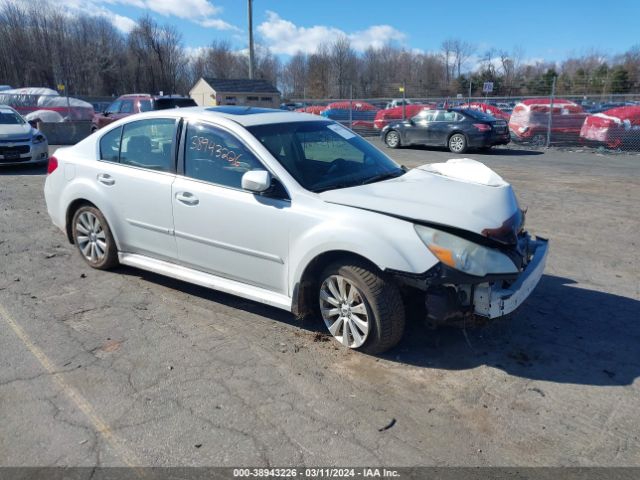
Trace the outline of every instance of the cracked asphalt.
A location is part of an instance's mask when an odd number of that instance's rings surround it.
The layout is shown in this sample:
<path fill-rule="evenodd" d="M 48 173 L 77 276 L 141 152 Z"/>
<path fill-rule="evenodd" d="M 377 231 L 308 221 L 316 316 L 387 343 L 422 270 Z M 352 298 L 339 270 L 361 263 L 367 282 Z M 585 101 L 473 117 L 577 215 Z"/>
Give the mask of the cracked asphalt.
<path fill-rule="evenodd" d="M 128 267 L 106 272 L 89 270 L 75 249 L 49 221 L 43 198 L 44 169 L 0 168 L 0 466 L 374 466 L 542 466 L 640 466 L 640 246 L 640 155 L 602 155 L 589 151 L 530 151 L 514 147 L 468 156 L 485 162 L 514 185 L 522 205 L 528 207 L 528 229 L 552 241 L 546 274 L 528 302 L 509 319 L 482 327 L 430 329 L 418 321 L 412 322 L 400 346 L 378 358 L 344 350 L 329 339 L 318 323 L 299 324 L 286 312 Z M 452 158 L 448 152 L 425 149 L 405 149 L 389 152 L 400 162 L 410 166 Z"/>

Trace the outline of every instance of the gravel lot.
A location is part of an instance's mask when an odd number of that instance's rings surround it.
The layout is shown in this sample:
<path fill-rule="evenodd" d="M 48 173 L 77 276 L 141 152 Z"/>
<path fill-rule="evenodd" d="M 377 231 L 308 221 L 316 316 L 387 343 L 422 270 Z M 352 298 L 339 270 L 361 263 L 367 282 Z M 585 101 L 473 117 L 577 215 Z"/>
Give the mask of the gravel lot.
<path fill-rule="evenodd" d="M 558 151 L 538 152 L 513 148 L 466 156 L 483 161 L 513 183 L 522 205 L 529 206 L 528 229 L 552 241 L 547 271 L 534 295 L 511 319 L 480 328 L 431 330 L 418 322 L 412 323 L 402 344 L 387 355 L 372 357 L 343 350 L 330 341 L 319 324 L 300 325 L 286 312 L 130 268 L 105 273 L 88 269 L 74 248 L 49 221 L 43 198 L 44 169 L 3 168 L 0 174 L 0 465 L 218 465 L 231 466 L 342 465 L 346 466 L 485 465 L 613 465 L 640 466 L 640 305 L 639 252 L 640 156 Z M 407 167 L 452 158 L 448 152 L 424 149 L 405 149 L 388 152 Z"/>

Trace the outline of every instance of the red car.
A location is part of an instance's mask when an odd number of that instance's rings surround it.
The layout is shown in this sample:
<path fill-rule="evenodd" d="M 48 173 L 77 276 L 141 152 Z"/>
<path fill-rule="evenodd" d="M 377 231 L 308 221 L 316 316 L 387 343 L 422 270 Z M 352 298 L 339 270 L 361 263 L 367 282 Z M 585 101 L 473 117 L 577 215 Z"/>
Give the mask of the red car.
<path fill-rule="evenodd" d="M 96 131 L 101 128 L 115 121 L 130 115 L 147 111 L 189 107 L 197 105 L 193 99 L 179 96 L 154 96 L 147 94 L 127 94 L 119 97 L 103 112 L 94 115 L 92 122 L 92 132 Z"/>
<path fill-rule="evenodd" d="M 585 120 L 580 133 L 581 138 L 591 142 L 603 143 L 610 148 L 620 148 L 626 143 L 631 143 L 640 144 L 640 106 L 627 106 L 610 109 L 605 111 L 588 116 Z"/>
<path fill-rule="evenodd" d="M 510 115 L 502 110 L 496 106 L 489 104 L 478 102 L 470 102 L 472 103 L 462 105 L 458 108 L 467 108 L 476 109 L 493 116 L 494 118 L 498 119 L 502 119 L 509 122 Z"/>
<path fill-rule="evenodd" d="M 550 111 L 550 98 L 537 98 L 524 100 L 515 106 L 509 121 L 509 127 L 512 139 L 516 141 L 527 142 L 537 145 L 542 145 L 546 143 L 548 123 Z M 551 115 L 551 142 L 578 142 L 582 125 L 587 115 L 583 108 L 575 103 L 564 99 L 554 99 Z"/>
<path fill-rule="evenodd" d="M 388 124 L 403 119 L 403 106 L 384 109 L 377 112 L 374 121 L 374 127 L 379 130 L 383 128 Z M 405 118 L 409 119 L 415 116 L 421 111 L 425 109 L 435 109 L 437 108 L 435 104 L 409 104 L 405 106 Z"/>

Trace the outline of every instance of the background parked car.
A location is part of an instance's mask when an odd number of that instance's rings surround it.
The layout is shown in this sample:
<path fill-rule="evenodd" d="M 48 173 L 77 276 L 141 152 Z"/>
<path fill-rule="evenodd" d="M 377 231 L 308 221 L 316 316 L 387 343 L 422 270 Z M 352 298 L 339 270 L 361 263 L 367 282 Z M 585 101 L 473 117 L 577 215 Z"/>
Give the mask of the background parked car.
<path fill-rule="evenodd" d="M 510 117 L 510 113 L 505 113 L 502 109 L 495 105 L 485 103 L 477 102 L 472 102 L 468 104 L 464 104 L 459 108 L 465 108 L 476 109 L 492 116 L 497 119 L 509 121 Z"/>
<path fill-rule="evenodd" d="M 350 121 L 357 122 L 356 126 L 367 129 L 374 129 L 374 121 L 378 108 L 373 105 L 366 102 L 356 101 L 351 102 L 347 101 L 330 103 L 320 115 L 345 124 Z"/>
<path fill-rule="evenodd" d="M 549 118 L 551 114 L 551 142 L 560 141 L 572 143 L 578 141 L 582 125 L 587 114 L 580 105 L 565 99 L 553 99 L 553 111 L 550 112 L 550 98 L 538 98 L 524 100 L 516 105 L 509 120 L 509 127 L 513 141 L 528 142 L 538 146 L 546 143 Z"/>
<path fill-rule="evenodd" d="M 154 110 L 159 110 L 197 106 L 196 102 L 191 98 L 179 96 L 154 96 L 147 94 L 129 94 L 118 97 L 104 112 L 95 114 L 92 121 L 92 132 L 97 130 L 119 119 L 138 113 Z"/>
<path fill-rule="evenodd" d="M 496 145 L 509 144 L 510 137 L 506 121 L 495 118 L 475 109 L 441 109 L 439 110 L 423 110 L 407 121 L 392 123 L 382 129 L 381 137 L 387 146 L 391 148 L 415 144 L 438 146 L 444 146 L 454 153 L 463 153 L 469 148 L 477 148 L 486 149 Z"/>
<path fill-rule="evenodd" d="M 586 118 L 580 132 L 580 137 L 589 142 L 593 142 L 603 144 L 610 148 L 619 148 L 629 144 L 640 144 L 640 106 L 625 106 L 607 110 L 603 112 L 590 115 Z"/>
<path fill-rule="evenodd" d="M 14 109 L 5 105 L 0 105 L 0 165 L 12 164 L 41 163 L 48 161 L 48 143 L 46 137 L 38 130 L 34 128 Z"/>
<path fill-rule="evenodd" d="M 327 109 L 327 105 L 312 105 L 300 108 L 299 108 L 294 111 L 304 113 L 309 113 L 317 115 L 321 115 L 321 113 Z"/>
<path fill-rule="evenodd" d="M 396 107 L 379 110 L 376 114 L 374 121 L 374 128 L 380 129 L 392 122 L 403 120 L 403 106 L 398 106 Z M 428 109 L 434 109 L 436 108 L 435 104 L 410 104 L 405 106 L 404 111 L 405 118 L 409 118 L 413 117 L 423 110 Z"/>

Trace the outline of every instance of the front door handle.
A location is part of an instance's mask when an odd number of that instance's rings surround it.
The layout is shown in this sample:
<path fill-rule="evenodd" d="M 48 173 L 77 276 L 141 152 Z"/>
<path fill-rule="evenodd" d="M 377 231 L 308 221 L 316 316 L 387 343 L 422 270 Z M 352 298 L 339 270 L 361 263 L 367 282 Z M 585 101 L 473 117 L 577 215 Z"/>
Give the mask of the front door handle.
<path fill-rule="evenodd" d="M 184 204 L 194 206 L 192 205 L 197 205 L 199 202 L 198 198 L 193 195 L 192 193 L 188 192 L 180 192 L 175 195 L 177 200 Z"/>
<path fill-rule="evenodd" d="M 98 174 L 97 178 L 99 182 L 105 185 L 110 186 L 114 185 L 115 183 L 115 179 L 114 179 L 108 174 Z"/>

